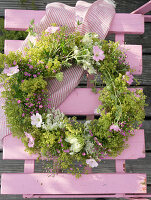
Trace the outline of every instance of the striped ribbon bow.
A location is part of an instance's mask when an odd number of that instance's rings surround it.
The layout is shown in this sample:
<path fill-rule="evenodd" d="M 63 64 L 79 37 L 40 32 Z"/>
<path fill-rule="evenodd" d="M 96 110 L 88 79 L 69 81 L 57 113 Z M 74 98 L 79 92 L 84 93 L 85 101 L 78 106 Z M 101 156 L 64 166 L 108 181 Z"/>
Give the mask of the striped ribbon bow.
<path fill-rule="evenodd" d="M 113 0 L 98 0 L 93 3 L 88 3 L 84 1 L 78 1 L 75 7 L 68 6 L 62 3 L 51 3 L 46 6 L 46 14 L 41 20 L 35 27 L 35 31 L 39 34 L 50 26 L 51 23 L 55 23 L 59 26 L 68 26 L 71 32 L 75 30 L 76 26 L 78 31 L 84 34 L 88 32 L 94 32 L 98 34 L 101 39 L 105 39 L 106 35 L 107 35 L 110 28 L 111 23 L 115 13 L 115 5 Z M 56 108 L 60 105 L 79 83 L 83 75 L 84 71 L 81 67 L 71 67 L 64 71 L 64 77 L 62 82 L 60 82 L 55 79 L 48 81 L 48 88 L 49 94 L 52 98 L 51 105 Z M 10 130 L 6 127 L 6 119 L 2 105 L 5 101 L 0 96 L 0 138 L 10 134 Z M 22 46 L 19 50 L 23 52 L 23 48 L 28 45 L 28 40 L 32 40 L 31 36 L 27 36 L 27 37 Z M 82 24 L 77 27 L 77 23 L 79 20 Z M 4 89 L 0 86 L 0 92 Z"/>

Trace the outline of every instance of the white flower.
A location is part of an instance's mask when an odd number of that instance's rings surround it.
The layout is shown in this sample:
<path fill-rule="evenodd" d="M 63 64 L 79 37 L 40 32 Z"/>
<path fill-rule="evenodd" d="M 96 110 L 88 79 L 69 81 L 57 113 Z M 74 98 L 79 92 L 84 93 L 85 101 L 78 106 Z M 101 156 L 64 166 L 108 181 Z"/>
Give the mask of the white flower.
<path fill-rule="evenodd" d="M 7 76 L 10 76 L 19 72 L 18 64 L 17 66 L 8 68 L 5 68 L 3 71 L 4 74 L 7 74 Z"/>
<path fill-rule="evenodd" d="M 97 107 L 94 111 L 95 116 L 96 115 L 100 114 L 100 109 L 98 108 Z"/>
<path fill-rule="evenodd" d="M 70 148 L 70 151 L 76 152 L 76 153 L 80 151 L 81 150 L 83 145 L 79 144 L 81 143 L 75 142 L 77 143 L 72 144 Z"/>
<path fill-rule="evenodd" d="M 92 42 L 92 39 L 90 33 L 86 33 L 83 38 L 82 41 L 82 42 L 87 43 L 87 44 Z"/>
<path fill-rule="evenodd" d="M 89 67 L 88 72 L 90 74 L 97 74 L 97 72 L 93 67 Z"/>
<path fill-rule="evenodd" d="M 36 43 L 36 39 L 37 40 L 35 36 L 30 36 L 29 39 L 30 42 L 33 43 L 34 47 Z"/>
<path fill-rule="evenodd" d="M 36 126 L 37 127 L 41 127 L 42 121 L 42 116 L 38 113 L 35 114 L 37 115 L 33 114 L 31 117 L 31 124 Z"/>
<path fill-rule="evenodd" d="M 87 159 L 86 162 L 89 166 L 93 168 L 98 166 L 98 163 L 93 159 Z"/>

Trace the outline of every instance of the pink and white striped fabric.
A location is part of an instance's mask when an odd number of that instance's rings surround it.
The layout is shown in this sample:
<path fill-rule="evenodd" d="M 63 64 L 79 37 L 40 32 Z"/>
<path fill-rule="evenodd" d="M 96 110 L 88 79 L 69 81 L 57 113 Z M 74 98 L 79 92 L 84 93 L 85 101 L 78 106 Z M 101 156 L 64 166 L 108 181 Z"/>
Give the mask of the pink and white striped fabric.
<path fill-rule="evenodd" d="M 76 30 L 84 34 L 88 32 L 94 32 L 99 35 L 100 39 L 104 39 L 107 35 L 111 25 L 112 20 L 115 14 L 115 6 L 113 0 L 98 0 L 91 4 L 84 1 L 78 1 L 75 7 L 68 6 L 62 3 L 51 3 L 46 6 L 46 13 L 39 23 L 35 25 L 35 32 L 39 35 L 51 25 L 51 23 L 55 23 L 59 26 L 68 26 L 71 32 Z M 83 68 L 77 67 L 72 67 L 64 71 L 64 78 L 62 82 L 60 82 L 54 79 L 49 81 L 48 82 L 49 95 L 51 95 L 52 100 L 51 105 L 56 108 L 60 105 L 79 83 L 84 72 Z M 10 130 L 6 126 L 6 118 L 2 109 L 0 106 L 0 139 L 9 134 L 10 134 Z M 33 37 L 28 36 L 25 40 L 22 46 L 19 50 L 23 52 L 23 48 L 28 45 L 28 40 L 32 40 Z M 81 18 L 82 24 L 77 27 L 77 19 Z M 4 99 L 0 98 L 0 105 L 4 104 Z M 4 89 L 0 86 L 0 92 Z"/>

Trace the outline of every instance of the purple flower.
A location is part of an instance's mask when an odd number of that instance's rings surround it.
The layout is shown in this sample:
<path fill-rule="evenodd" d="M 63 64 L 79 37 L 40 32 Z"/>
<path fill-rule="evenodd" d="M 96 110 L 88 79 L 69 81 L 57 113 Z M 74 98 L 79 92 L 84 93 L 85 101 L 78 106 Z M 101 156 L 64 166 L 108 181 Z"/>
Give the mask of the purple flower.
<path fill-rule="evenodd" d="M 69 153 L 70 151 L 68 148 L 67 150 L 62 150 L 66 153 Z"/>
<path fill-rule="evenodd" d="M 13 65 L 17 65 L 16 60 L 15 62 L 14 60 Z"/>
<path fill-rule="evenodd" d="M 82 155 L 85 156 L 86 154 L 87 153 L 83 152 Z"/>
<path fill-rule="evenodd" d="M 48 69 L 48 66 L 45 66 L 46 69 Z"/>
<path fill-rule="evenodd" d="M 121 130 L 118 125 L 113 124 L 110 126 L 110 130 L 112 130 L 117 131 L 115 132 L 121 131 Z"/>
<path fill-rule="evenodd" d="M 32 69 L 33 67 L 34 66 L 30 65 L 29 68 Z"/>
<path fill-rule="evenodd" d="M 59 153 L 61 152 L 57 149 L 56 148 L 57 153 Z"/>
<path fill-rule="evenodd" d="M 29 59 L 29 63 L 30 62 L 33 60 Z"/>
<path fill-rule="evenodd" d="M 21 102 L 21 100 L 18 100 L 17 103 L 20 104 Z"/>
<path fill-rule="evenodd" d="M 29 107 L 32 107 L 33 105 L 34 104 L 30 103 Z"/>
<path fill-rule="evenodd" d="M 101 50 L 101 48 L 100 50 L 98 46 L 93 46 L 93 52 L 94 54 L 93 59 L 96 61 L 103 60 L 105 58 L 104 51 Z"/>
<path fill-rule="evenodd" d="M 37 76 L 38 75 L 34 74 L 33 77 L 36 78 Z"/>
<path fill-rule="evenodd" d="M 8 68 L 5 68 L 3 71 L 4 74 L 7 74 L 7 76 L 10 76 L 19 72 L 18 64 L 17 66 Z"/>
<path fill-rule="evenodd" d="M 40 75 L 40 72 L 36 73 L 39 75 Z"/>
<path fill-rule="evenodd" d="M 25 115 L 25 113 L 23 113 L 22 116 L 23 118 Z"/>
<path fill-rule="evenodd" d="M 26 98 L 26 101 L 29 101 L 29 98 Z"/>
<path fill-rule="evenodd" d="M 134 78 L 132 74 L 131 75 L 129 71 L 127 71 L 126 74 L 127 78 L 128 76 L 128 80 L 127 81 L 125 76 L 125 75 L 123 75 L 123 79 L 126 80 L 126 82 L 130 85 L 133 81 L 133 77 Z"/>
<path fill-rule="evenodd" d="M 24 132 L 26 136 L 29 140 L 28 145 L 29 147 L 33 147 L 34 146 L 34 142 L 35 138 L 32 137 L 32 135 L 26 132 Z"/>
<path fill-rule="evenodd" d="M 24 72 L 24 75 L 27 76 L 28 76 L 28 72 Z"/>

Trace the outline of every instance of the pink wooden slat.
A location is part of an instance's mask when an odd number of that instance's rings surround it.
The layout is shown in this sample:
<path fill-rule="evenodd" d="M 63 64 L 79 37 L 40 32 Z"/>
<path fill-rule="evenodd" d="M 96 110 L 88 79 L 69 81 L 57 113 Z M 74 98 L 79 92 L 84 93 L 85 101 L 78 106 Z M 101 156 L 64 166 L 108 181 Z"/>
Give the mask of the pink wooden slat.
<path fill-rule="evenodd" d="M 133 74 L 137 75 L 141 75 L 142 73 L 142 46 L 140 45 L 121 45 L 121 48 L 124 48 L 126 51 L 128 58 L 127 56 L 126 62 L 128 62 L 131 67 L 131 69 L 135 69 L 136 70 Z M 20 47 L 23 42 L 24 41 L 18 40 L 5 40 L 5 54 L 8 54 L 10 50 L 11 51 L 15 51 Z"/>
<path fill-rule="evenodd" d="M 29 155 L 26 151 L 25 153 L 25 148 L 21 140 L 16 137 L 11 136 L 13 135 L 9 135 L 3 138 L 3 159 L 7 159 L 24 160 L 28 159 L 32 160 L 33 159 L 37 159 L 38 155 L 33 155 L 35 154 Z M 124 150 L 121 154 L 121 155 L 115 158 L 110 158 L 106 156 L 107 157 L 103 159 L 132 159 L 145 158 L 145 149 L 144 134 L 144 130 L 142 129 L 138 130 L 135 130 L 135 135 L 131 137 L 129 137 L 129 140 L 125 143 L 129 145 L 129 148 Z M 13 152 L 12 150 L 13 148 Z"/>
<path fill-rule="evenodd" d="M 127 57 L 126 62 L 128 62 L 132 70 L 133 69 L 136 71 L 133 74 L 137 75 L 141 75 L 142 73 L 142 46 L 140 45 L 121 45 L 121 47 L 123 47 L 125 49 L 127 53 Z"/>
<path fill-rule="evenodd" d="M 142 6 L 132 12 L 134 14 L 145 14 L 151 10 L 151 1 L 148 2 Z"/>
<path fill-rule="evenodd" d="M 109 34 L 110 33 L 116 33 L 133 34 L 143 34 L 144 32 L 144 17 L 141 15 L 136 15 L 135 14 L 136 18 L 134 18 L 133 19 L 132 14 L 128 14 L 122 13 L 123 14 L 119 13 L 121 14 L 116 14 L 113 20 L 113 22 L 110 28 Z"/>
<path fill-rule="evenodd" d="M 35 23 L 38 23 L 45 14 L 45 11 L 29 10 L 21 10 L 9 9 L 5 9 L 5 29 L 10 30 L 26 30 L 29 26 L 31 20 L 34 19 L 35 19 Z M 112 25 L 110 29 L 109 33 L 118 33 L 118 32 L 122 33 L 133 34 L 140 34 L 144 33 L 144 19 L 142 15 L 121 14 L 119 14 L 119 13 L 117 14 L 116 14 L 113 20 Z"/>
<path fill-rule="evenodd" d="M 73 91 L 66 99 L 58 108 L 64 113 L 67 115 L 90 115 L 94 114 L 95 109 L 102 103 L 98 100 L 99 94 L 97 93 L 98 94 L 93 93 L 91 89 L 89 88 L 75 88 Z M 137 89 L 135 88 L 130 88 L 131 91 L 135 91 Z M 139 89 L 141 89 L 140 87 Z M 98 88 L 97 90 L 99 90 Z"/>
<path fill-rule="evenodd" d="M 11 51 L 15 51 L 21 47 L 23 43 L 23 40 L 5 40 L 4 47 L 4 52 L 6 55 Z"/>
<path fill-rule="evenodd" d="M 42 18 L 45 14 L 45 13 L 44 9 L 43 11 L 37 10 L 23 10 L 9 9 L 5 9 L 5 23 L 4 25 L 5 29 L 10 30 L 20 30 L 24 31 L 28 29 L 29 25 L 31 20 L 33 19 L 35 20 L 35 24 L 37 24 Z"/>
<path fill-rule="evenodd" d="M 4 194 L 85 194 L 118 193 L 146 193 L 146 186 L 145 182 L 146 176 L 145 174 L 103 174 L 84 174 L 78 179 L 74 176 L 70 174 L 59 174 L 54 177 L 50 176 L 50 174 L 40 173 L 34 174 L 2 174 L 2 184 L 1 193 Z"/>

